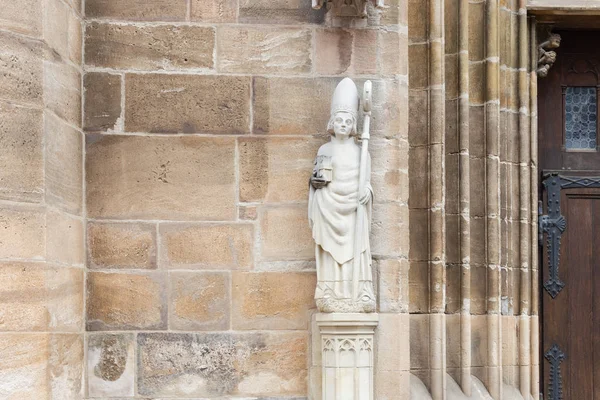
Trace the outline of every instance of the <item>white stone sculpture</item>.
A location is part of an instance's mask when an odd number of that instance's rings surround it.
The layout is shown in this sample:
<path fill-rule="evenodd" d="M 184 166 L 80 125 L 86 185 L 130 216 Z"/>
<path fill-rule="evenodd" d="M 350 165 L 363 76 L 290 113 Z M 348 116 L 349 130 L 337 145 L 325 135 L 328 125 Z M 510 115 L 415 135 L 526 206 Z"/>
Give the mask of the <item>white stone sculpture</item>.
<path fill-rule="evenodd" d="M 372 262 L 369 238 L 373 192 L 370 183 L 371 160 L 368 151 L 370 112 L 370 80 L 365 83 L 364 119 L 365 124 L 361 138 L 361 147 L 356 143 L 359 97 L 355 83 L 350 78 L 344 78 L 338 85 L 333 95 L 330 118 L 327 130 L 332 135 L 331 140 L 319 148 L 310 182 L 309 207 L 309 221 L 315 243 L 316 264 L 318 281 L 315 296 L 317 307 L 320 312 L 364 313 L 375 312 L 376 306 L 372 277 Z"/>

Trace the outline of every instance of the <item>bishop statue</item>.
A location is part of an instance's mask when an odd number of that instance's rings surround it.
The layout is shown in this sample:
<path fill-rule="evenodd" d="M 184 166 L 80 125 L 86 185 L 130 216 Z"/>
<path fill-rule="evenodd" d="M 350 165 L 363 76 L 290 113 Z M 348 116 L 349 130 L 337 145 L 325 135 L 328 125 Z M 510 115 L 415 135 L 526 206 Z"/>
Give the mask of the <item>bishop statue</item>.
<path fill-rule="evenodd" d="M 376 307 L 372 278 L 372 261 L 369 237 L 373 191 L 370 183 L 371 161 L 368 151 L 371 85 L 368 80 L 365 84 L 365 97 L 363 107 L 365 114 L 363 132 L 359 139 L 357 130 L 360 99 L 355 83 L 350 78 L 344 78 L 338 85 L 333 95 L 330 117 L 327 130 L 331 137 L 329 142 L 321 146 L 316 157 L 310 182 L 309 201 L 309 221 L 315 243 L 315 251 L 317 275 L 317 284 L 315 299 L 319 311 L 324 313 L 341 312 L 349 313 L 374 312 Z"/>

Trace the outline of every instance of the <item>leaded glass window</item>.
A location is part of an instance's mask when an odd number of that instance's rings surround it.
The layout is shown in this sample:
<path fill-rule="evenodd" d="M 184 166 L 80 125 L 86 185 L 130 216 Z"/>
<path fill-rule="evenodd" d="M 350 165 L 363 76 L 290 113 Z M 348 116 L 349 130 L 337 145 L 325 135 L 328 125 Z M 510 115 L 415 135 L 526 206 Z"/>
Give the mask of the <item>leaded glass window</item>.
<path fill-rule="evenodd" d="M 566 149 L 581 150 L 595 150 L 597 145 L 597 95 L 595 87 L 566 87 L 565 112 L 565 125 Z"/>

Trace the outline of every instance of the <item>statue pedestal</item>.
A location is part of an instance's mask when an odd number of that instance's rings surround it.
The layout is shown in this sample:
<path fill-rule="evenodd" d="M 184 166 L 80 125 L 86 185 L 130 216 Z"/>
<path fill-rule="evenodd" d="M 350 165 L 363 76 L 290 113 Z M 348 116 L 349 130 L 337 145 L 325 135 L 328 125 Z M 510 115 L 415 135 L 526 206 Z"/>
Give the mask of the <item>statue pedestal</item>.
<path fill-rule="evenodd" d="M 378 313 L 321 313 L 316 315 L 316 323 L 319 328 L 321 336 L 322 366 L 322 400 L 374 400 L 374 334 L 379 320 Z"/>

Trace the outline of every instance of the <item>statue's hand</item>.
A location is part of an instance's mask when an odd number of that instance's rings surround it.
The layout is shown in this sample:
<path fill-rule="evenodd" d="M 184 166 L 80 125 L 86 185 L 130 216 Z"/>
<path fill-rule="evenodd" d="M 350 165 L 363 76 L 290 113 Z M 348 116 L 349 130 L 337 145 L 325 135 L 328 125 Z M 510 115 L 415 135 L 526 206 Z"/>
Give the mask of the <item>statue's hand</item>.
<path fill-rule="evenodd" d="M 326 186 L 328 182 L 326 180 L 312 176 L 310 180 L 310 181 L 312 185 L 315 189 L 320 189 Z"/>
<path fill-rule="evenodd" d="M 359 203 L 362 205 L 366 205 L 371 199 L 371 191 L 369 190 L 365 190 L 365 191 L 361 196 L 359 199 Z"/>

